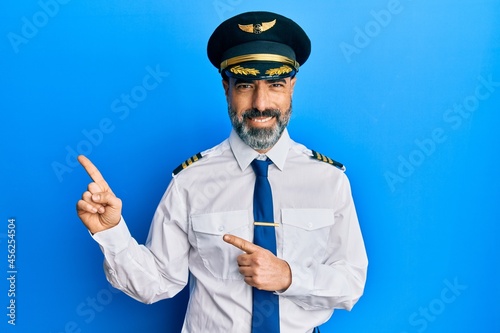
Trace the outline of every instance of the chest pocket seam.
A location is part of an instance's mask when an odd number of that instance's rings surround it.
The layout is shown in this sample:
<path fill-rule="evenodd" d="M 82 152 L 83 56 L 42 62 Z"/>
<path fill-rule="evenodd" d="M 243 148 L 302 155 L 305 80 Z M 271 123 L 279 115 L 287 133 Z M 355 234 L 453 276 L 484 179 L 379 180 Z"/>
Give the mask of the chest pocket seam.
<path fill-rule="evenodd" d="M 281 209 L 282 217 L 282 224 L 289 225 L 311 231 L 330 226 L 332 226 L 335 224 L 335 220 L 334 213 L 333 209 Z"/>

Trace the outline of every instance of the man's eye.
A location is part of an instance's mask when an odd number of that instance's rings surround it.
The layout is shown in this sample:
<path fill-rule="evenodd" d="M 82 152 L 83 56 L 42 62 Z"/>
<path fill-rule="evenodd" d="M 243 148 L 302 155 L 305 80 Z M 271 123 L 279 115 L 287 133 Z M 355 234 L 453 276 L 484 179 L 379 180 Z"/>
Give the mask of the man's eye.
<path fill-rule="evenodd" d="M 247 89 L 251 88 L 251 85 L 249 84 L 241 84 L 237 85 L 237 88 L 240 89 Z"/>

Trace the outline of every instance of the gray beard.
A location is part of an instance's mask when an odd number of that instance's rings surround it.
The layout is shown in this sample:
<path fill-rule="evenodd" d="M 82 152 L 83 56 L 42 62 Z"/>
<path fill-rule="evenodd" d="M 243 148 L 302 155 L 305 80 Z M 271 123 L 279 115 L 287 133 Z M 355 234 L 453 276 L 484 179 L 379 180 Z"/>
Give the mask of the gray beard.
<path fill-rule="evenodd" d="M 286 112 L 282 113 L 276 109 L 267 109 L 261 112 L 255 109 L 246 110 L 242 115 L 241 120 L 238 116 L 235 110 L 229 105 L 228 108 L 228 113 L 233 127 L 238 135 L 247 145 L 256 150 L 267 150 L 273 147 L 278 141 L 289 122 L 292 111 L 292 106 L 290 103 L 290 107 Z M 259 116 L 267 117 L 271 116 L 276 118 L 276 125 L 270 128 L 256 128 L 248 126 L 245 119 Z"/>

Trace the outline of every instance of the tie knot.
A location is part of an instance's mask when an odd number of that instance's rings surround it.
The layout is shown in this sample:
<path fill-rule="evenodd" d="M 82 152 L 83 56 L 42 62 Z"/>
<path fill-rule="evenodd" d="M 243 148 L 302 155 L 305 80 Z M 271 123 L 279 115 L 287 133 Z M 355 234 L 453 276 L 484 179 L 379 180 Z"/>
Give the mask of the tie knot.
<path fill-rule="evenodd" d="M 254 159 L 251 164 L 254 171 L 257 176 L 267 177 L 268 175 L 268 165 L 272 163 L 269 159 L 264 160 L 260 160 Z"/>

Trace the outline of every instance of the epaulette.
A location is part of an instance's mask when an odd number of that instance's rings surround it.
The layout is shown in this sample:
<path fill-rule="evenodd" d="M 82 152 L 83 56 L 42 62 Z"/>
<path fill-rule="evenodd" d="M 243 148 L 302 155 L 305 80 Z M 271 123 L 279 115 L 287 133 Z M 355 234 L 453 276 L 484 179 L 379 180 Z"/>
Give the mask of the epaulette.
<path fill-rule="evenodd" d="M 346 169 L 344 165 L 324 155 L 313 150 L 311 150 L 312 154 L 312 156 L 311 157 L 320 161 L 325 162 L 334 166 L 343 171 L 347 170 Z"/>
<path fill-rule="evenodd" d="M 174 176 L 176 175 L 183 170 L 187 168 L 187 167 L 201 159 L 203 156 L 200 154 L 202 153 L 198 153 L 189 158 L 173 170 L 173 174 Z"/>

